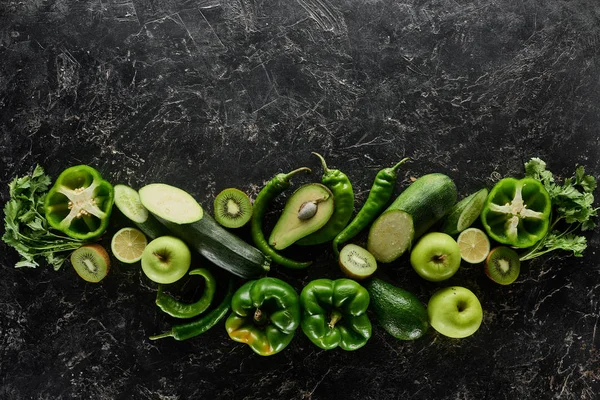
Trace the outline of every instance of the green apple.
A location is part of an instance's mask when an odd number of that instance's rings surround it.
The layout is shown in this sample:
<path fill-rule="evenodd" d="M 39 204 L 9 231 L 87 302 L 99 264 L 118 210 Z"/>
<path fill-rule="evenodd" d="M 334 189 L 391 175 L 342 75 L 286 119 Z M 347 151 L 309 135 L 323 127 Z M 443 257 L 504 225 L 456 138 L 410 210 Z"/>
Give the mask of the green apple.
<path fill-rule="evenodd" d="M 482 323 L 483 315 L 483 311 L 480 303 L 476 295 L 471 291 L 463 287 L 455 286 L 441 289 L 434 293 L 431 297 L 428 304 L 428 313 L 430 325 L 441 334 L 453 338 L 463 338 L 471 335 L 477 331 Z"/>
<path fill-rule="evenodd" d="M 450 235 L 439 232 L 431 232 L 422 237 L 412 249 L 410 257 L 410 262 L 415 271 L 423 278 L 430 281 L 436 282 L 448 279 L 456 273 L 460 266 L 461 258 L 459 245 Z"/>
<path fill-rule="evenodd" d="M 187 272 L 191 263 L 191 253 L 187 245 L 181 239 L 171 236 L 161 236 L 151 241 L 146 247 L 143 252 L 141 260 L 142 270 L 149 279 L 157 283 L 166 284 L 172 283 L 183 277 Z"/>

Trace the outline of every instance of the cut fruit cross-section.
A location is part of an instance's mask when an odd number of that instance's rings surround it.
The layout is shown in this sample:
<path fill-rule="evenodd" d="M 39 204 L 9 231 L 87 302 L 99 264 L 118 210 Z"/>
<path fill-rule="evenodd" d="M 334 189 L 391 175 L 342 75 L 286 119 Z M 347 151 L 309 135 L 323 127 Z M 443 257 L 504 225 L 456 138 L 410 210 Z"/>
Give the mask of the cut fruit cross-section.
<path fill-rule="evenodd" d="M 127 227 L 118 231 L 113 237 L 111 243 L 111 250 L 114 256 L 120 261 L 124 263 L 134 263 L 140 260 L 143 252 L 147 244 L 147 240 L 144 234 L 140 230 L 133 228 Z"/>
<path fill-rule="evenodd" d="M 461 258 L 468 263 L 475 264 L 483 262 L 489 254 L 490 248 L 490 242 L 485 232 L 477 228 L 469 228 L 460 233 L 457 240 L 460 250 Z"/>

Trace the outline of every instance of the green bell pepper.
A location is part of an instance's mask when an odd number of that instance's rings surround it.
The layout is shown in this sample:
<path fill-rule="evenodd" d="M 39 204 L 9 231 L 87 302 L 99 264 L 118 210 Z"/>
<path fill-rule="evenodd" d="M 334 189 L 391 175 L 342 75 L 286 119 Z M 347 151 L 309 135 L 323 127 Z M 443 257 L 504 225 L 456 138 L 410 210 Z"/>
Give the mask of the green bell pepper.
<path fill-rule="evenodd" d="M 525 178 L 520 180 L 513 178 L 504 178 L 493 187 L 488 196 L 481 213 L 481 220 L 484 227 L 490 237 L 500 243 L 520 248 L 531 247 L 545 236 L 549 227 L 551 208 L 551 202 L 549 194 L 541 182 L 532 178 Z"/>
<path fill-rule="evenodd" d="M 338 280 L 320 279 L 314 280 L 305 286 L 300 295 L 300 300 L 303 311 L 302 329 L 305 334 L 314 344 L 323 349 L 328 350 L 338 347 L 348 351 L 359 349 L 367 343 L 372 334 L 372 326 L 366 313 L 370 299 L 368 291 L 355 281 L 343 278 Z"/>
<path fill-rule="evenodd" d="M 226 321 L 225 325 L 230 338 L 235 341 L 248 344 L 253 351 L 260 355 L 265 356 L 276 354 L 285 348 L 291 341 L 300 323 L 301 315 L 298 295 L 294 288 L 287 283 L 277 278 L 267 277 L 257 280 L 248 281 L 234 293 L 231 303 L 232 312 Z"/>
<path fill-rule="evenodd" d="M 85 165 L 79 165 L 68 168 L 61 173 L 47 195 L 44 204 L 45 216 L 51 226 L 73 238 L 86 240 L 95 238 L 101 235 L 107 228 L 114 201 L 114 191 L 112 185 L 101 177 L 100 173 L 92 167 Z"/>

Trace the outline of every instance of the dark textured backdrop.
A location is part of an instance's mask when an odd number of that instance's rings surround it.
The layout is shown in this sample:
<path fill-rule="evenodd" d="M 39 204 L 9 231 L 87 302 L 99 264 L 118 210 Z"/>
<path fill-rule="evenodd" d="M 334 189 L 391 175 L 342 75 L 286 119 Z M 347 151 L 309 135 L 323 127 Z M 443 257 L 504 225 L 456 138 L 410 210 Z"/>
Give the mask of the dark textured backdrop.
<path fill-rule="evenodd" d="M 412 160 L 400 174 L 396 192 L 407 186 L 411 177 L 443 171 L 455 180 L 461 197 L 504 176 L 523 174 L 523 162 L 535 155 L 544 159 L 558 176 L 570 175 L 578 163 L 600 178 L 600 6 L 596 0 L 278 0 L 268 1 L 240 0 L 0 0 L 0 199 L 3 205 L 8 196 L 7 183 L 39 162 L 54 178 L 65 167 L 81 162 L 96 166 L 110 182 L 139 186 L 153 182 L 166 182 L 189 190 L 210 212 L 215 193 L 228 186 L 238 187 L 253 196 L 273 174 L 303 166 L 313 167 L 315 176 L 295 179 L 295 185 L 319 179 L 320 168 L 311 151 L 323 153 L 331 166 L 344 170 L 354 182 L 357 209 L 364 202 L 376 171 L 408 155 Z M 518 282 L 505 288 L 492 284 L 477 267 L 464 267 L 447 284 L 465 285 L 478 295 L 485 311 L 482 328 L 472 337 L 457 341 L 431 332 L 416 342 L 399 342 L 376 326 L 369 344 L 356 352 L 320 351 L 300 333 L 281 354 L 263 359 L 228 338 L 222 325 L 188 342 L 148 341 L 147 336 L 166 330 L 173 322 L 153 305 L 156 286 L 145 278 L 137 265 L 125 266 L 115 261 L 110 275 L 100 284 L 83 283 L 69 265 L 57 272 L 46 266 L 35 269 L 13 269 L 17 254 L 0 243 L 0 399 L 186 399 L 190 398 L 539 399 L 596 399 L 600 390 L 599 317 L 600 307 L 599 230 L 588 235 L 590 245 L 584 258 L 539 259 L 524 265 Z M 272 275 L 283 278 L 300 290 L 311 278 L 341 276 L 327 245 L 301 255 L 317 261 L 305 272 L 274 268 Z M 420 280 L 404 259 L 381 268 L 396 284 L 414 292 L 424 302 L 441 285 Z M 282 199 L 272 207 L 267 225 L 275 219 Z M 123 220 L 115 219 L 105 243 Z"/>

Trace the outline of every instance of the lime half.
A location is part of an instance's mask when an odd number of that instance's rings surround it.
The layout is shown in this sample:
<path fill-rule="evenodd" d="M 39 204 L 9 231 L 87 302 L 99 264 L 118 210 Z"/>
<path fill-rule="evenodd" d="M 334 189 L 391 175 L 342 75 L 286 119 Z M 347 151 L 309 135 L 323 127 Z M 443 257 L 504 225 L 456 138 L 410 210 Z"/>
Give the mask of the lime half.
<path fill-rule="evenodd" d="M 111 241 L 111 250 L 114 256 L 120 261 L 124 263 L 134 263 L 140 260 L 143 252 L 147 244 L 147 240 L 144 234 L 140 230 L 130 227 L 126 227 L 118 231 L 113 237 Z"/>
<path fill-rule="evenodd" d="M 463 260 L 469 263 L 474 264 L 484 262 L 490 251 L 490 242 L 485 232 L 477 228 L 468 228 L 460 233 L 457 239 L 457 242 L 459 246 L 461 257 Z"/>

